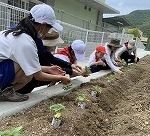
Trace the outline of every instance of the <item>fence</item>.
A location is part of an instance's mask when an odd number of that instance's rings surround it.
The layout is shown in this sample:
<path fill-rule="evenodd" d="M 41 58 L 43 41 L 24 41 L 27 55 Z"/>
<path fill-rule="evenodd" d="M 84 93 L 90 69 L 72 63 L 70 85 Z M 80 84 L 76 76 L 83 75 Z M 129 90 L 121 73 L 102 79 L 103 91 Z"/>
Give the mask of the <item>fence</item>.
<path fill-rule="evenodd" d="M 96 45 L 100 44 L 104 44 L 105 42 L 109 42 L 111 38 L 116 38 L 120 39 L 121 43 L 122 44 L 133 38 L 133 36 L 129 34 L 125 34 L 115 33 L 106 32 L 94 31 L 78 27 L 58 20 L 58 21 L 64 28 L 64 29 L 61 33 L 60 31 L 60 35 L 65 42 L 70 44 L 73 40 L 78 39 L 80 39 L 84 41 L 87 45 L 87 51 L 86 51 L 88 55 L 94 50 Z M 0 2 L 0 30 L 3 30 L 7 29 L 11 26 L 19 22 L 20 19 L 26 16 L 29 12 L 29 11 L 19 8 L 9 5 L 5 3 Z M 144 49 L 145 47 L 140 41 L 137 37 L 136 44 L 136 46 Z"/>

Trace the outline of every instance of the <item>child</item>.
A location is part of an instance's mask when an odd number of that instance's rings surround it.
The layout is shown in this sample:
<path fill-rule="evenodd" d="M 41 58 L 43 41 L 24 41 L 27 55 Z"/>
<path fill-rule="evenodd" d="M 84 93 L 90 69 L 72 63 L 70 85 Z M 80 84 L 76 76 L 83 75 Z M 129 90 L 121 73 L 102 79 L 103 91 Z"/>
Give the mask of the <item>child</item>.
<path fill-rule="evenodd" d="M 51 70 L 49 66 L 41 66 L 39 61 L 38 52 L 40 52 L 43 48 L 44 50 L 43 45 L 39 44 L 39 40 L 41 37 L 41 39 L 45 37 L 45 36 L 52 27 L 59 31 L 62 31 L 63 27 L 59 24 L 57 23 L 53 9 L 48 5 L 46 4 L 38 4 L 40 5 L 36 5 L 32 8 L 31 8 L 29 16 L 26 17 L 21 20 L 15 28 L 0 32 L 0 49 L 1 47 L 0 54 L 0 89 L 5 88 L 4 90 L 0 91 L 0 101 L 7 101 L 18 102 L 25 101 L 29 99 L 29 95 L 20 94 L 16 91 L 23 87 L 35 77 L 36 80 L 43 81 L 61 81 L 65 84 L 66 84 L 72 80 L 67 76 L 63 75 L 57 75 L 51 74 L 53 67 Z"/>
<path fill-rule="evenodd" d="M 57 52 L 53 55 L 56 57 L 72 64 L 77 64 L 77 60 L 80 61 L 86 60 L 85 59 L 85 50 L 86 46 L 84 42 L 80 40 L 77 40 L 73 41 L 71 45 L 68 47 L 66 47 Z M 78 70 L 74 69 L 73 70 L 73 76 L 80 75 L 82 75 L 83 71 L 84 70 L 80 67 L 78 67 Z"/>
<path fill-rule="evenodd" d="M 59 58 L 65 61 L 69 62 L 73 64 L 77 64 L 77 60 L 80 61 L 86 60 L 85 59 L 85 50 L 86 46 L 84 42 L 80 40 L 76 40 L 74 41 L 73 41 L 71 45 L 68 47 L 66 47 L 57 52 L 56 53 L 54 56 Z"/>
<path fill-rule="evenodd" d="M 95 51 L 90 55 L 90 58 L 87 66 L 91 68 L 90 69 L 92 73 L 100 71 L 101 69 L 105 69 L 103 68 L 107 65 L 106 64 L 102 59 L 103 57 L 106 53 L 105 47 L 102 45 L 98 45 L 100 46 L 97 46 Z"/>

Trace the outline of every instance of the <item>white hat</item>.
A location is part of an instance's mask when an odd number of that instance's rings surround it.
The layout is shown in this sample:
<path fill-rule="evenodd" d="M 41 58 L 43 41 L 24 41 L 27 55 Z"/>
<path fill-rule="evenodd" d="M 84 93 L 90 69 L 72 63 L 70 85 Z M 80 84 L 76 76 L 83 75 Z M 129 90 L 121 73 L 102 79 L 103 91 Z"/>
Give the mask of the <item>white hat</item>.
<path fill-rule="evenodd" d="M 63 27 L 59 24 L 57 22 L 54 11 L 49 5 L 45 4 L 38 4 L 31 8 L 30 12 L 36 23 L 37 22 L 42 24 L 44 23 L 48 24 L 54 27 L 56 30 L 61 31 L 63 30 Z"/>
<path fill-rule="evenodd" d="M 72 42 L 71 47 L 73 50 L 78 61 L 84 61 L 85 59 L 85 50 L 86 46 L 84 42 L 80 40 L 76 40 Z"/>

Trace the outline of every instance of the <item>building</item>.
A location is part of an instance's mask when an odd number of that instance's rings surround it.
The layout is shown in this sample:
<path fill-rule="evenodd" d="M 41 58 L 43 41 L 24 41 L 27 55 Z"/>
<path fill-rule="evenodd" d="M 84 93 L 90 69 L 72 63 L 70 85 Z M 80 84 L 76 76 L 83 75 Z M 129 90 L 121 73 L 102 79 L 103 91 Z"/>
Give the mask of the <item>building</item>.
<path fill-rule="evenodd" d="M 124 27 L 127 27 L 132 25 L 125 17 L 121 16 L 118 16 L 114 17 L 104 18 L 102 19 L 103 23 L 103 27 L 108 29 L 112 32 L 117 33 L 122 33 Z"/>
<path fill-rule="evenodd" d="M 116 10 L 105 4 L 105 0 L 0 0 L 0 1 L 23 9 L 30 10 L 35 4 L 42 3 L 46 3 L 50 5 L 54 8 L 56 15 L 57 19 L 63 22 L 66 22 L 73 25 L 81 27 L 86 29 L 104 31 L 102 28 L 103 22 L 102 24 L 103 14 L 115 14 L 120 12 Z"/>

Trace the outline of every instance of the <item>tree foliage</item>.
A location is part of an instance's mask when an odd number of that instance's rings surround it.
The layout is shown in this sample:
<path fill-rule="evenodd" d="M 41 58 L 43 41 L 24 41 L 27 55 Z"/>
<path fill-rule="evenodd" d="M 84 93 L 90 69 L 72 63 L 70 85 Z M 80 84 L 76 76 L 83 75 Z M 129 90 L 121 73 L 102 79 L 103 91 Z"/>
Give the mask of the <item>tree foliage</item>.
<path fill-rule="evenodd" d="M 129 22 L 133 25 L 129 28 L 133 29 L 131 28 L 137 28 L 143 32 L 145 34 L 150 33 L 150 10 L 136 10 L 126 15 L 123 15 L 123 17 L 125 17 L 128 21 L 129 19 Z"/>
<path fill-rule="evenodd" d="M 136 37 L 140 37 L 140 33 L 138 28 L 133 28 L 128 30 L 128 34 L 133 34 L 135 38 Z"/>

